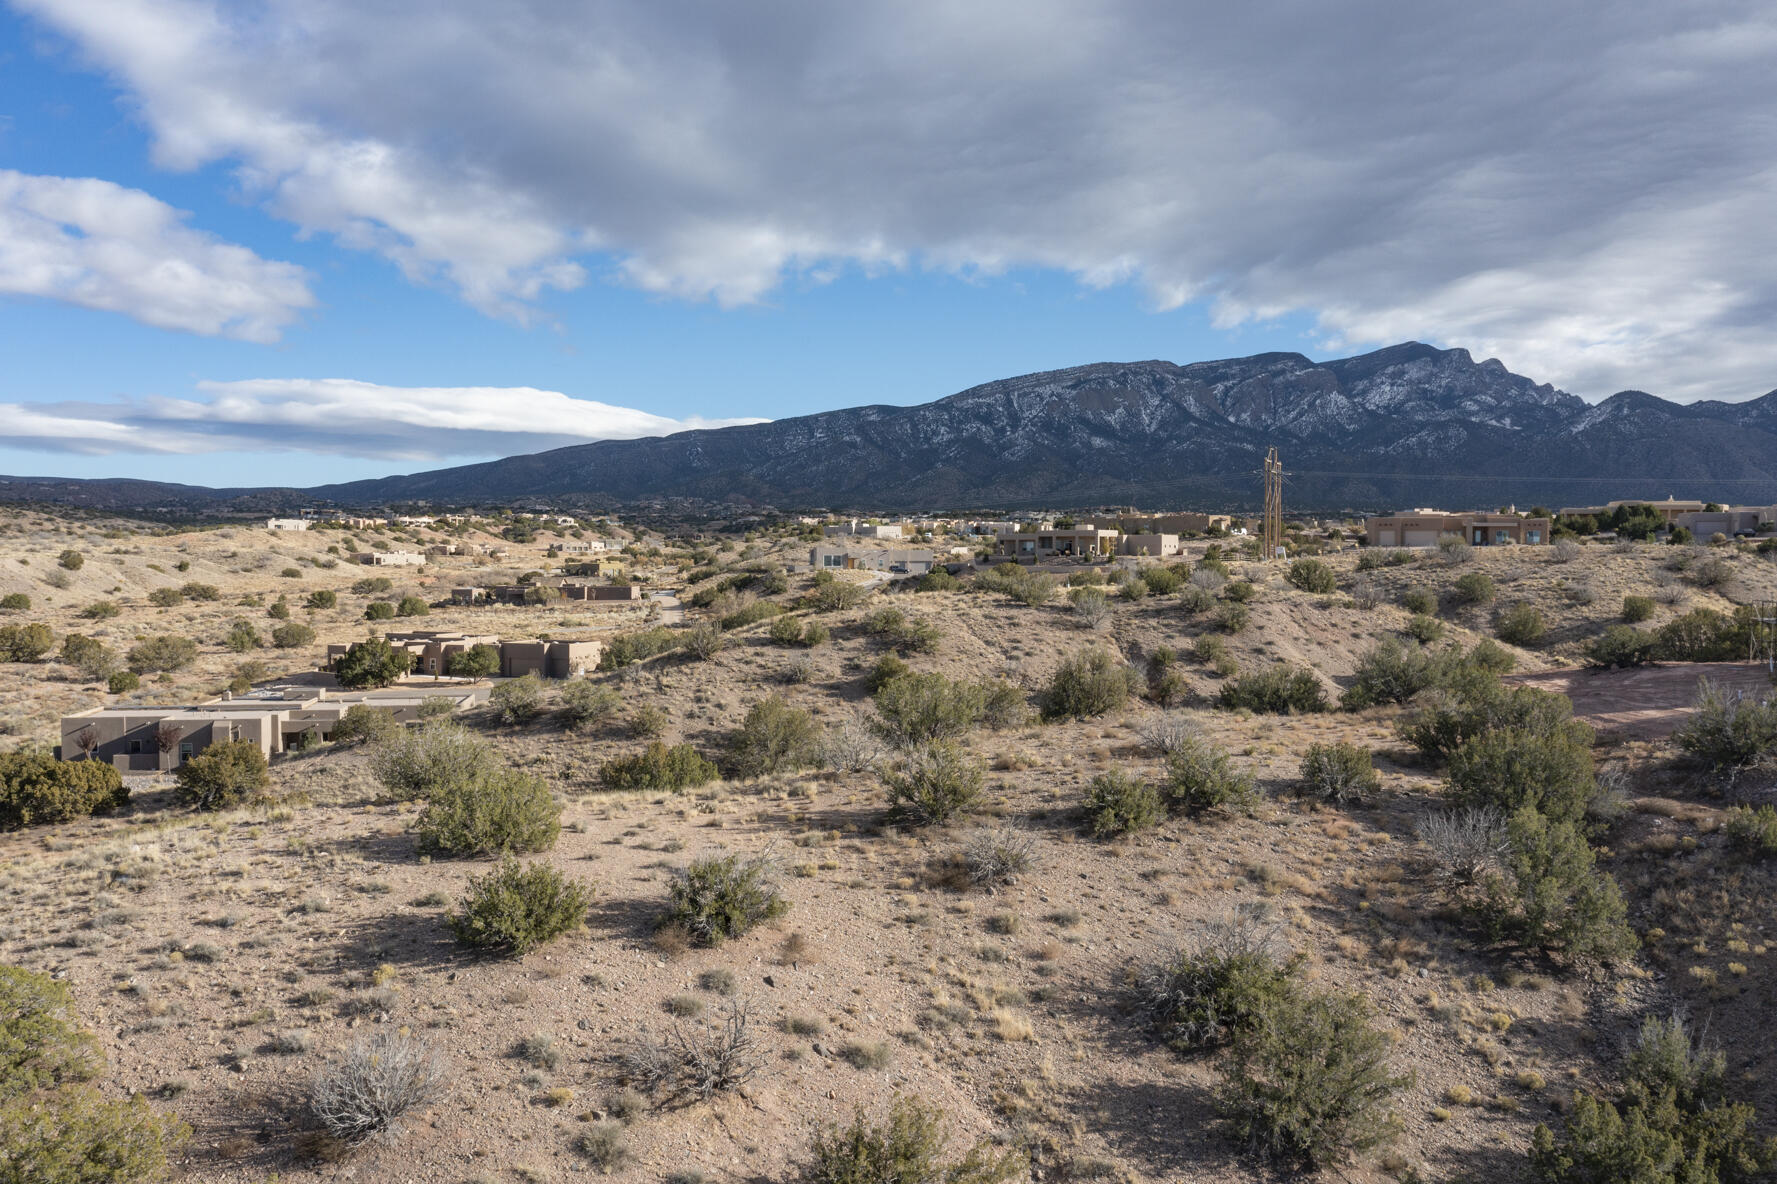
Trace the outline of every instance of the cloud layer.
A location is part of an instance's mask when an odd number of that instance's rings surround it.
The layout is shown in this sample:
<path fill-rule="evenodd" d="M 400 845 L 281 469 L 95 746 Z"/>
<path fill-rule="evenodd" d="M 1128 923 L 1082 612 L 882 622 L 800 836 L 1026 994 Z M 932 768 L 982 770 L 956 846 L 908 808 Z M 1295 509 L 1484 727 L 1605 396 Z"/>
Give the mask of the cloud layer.
<path fill-rule="evenodd" d="M 50 298 L 123 314 L 156 327 L 263 342 L 277 341 L 283 328 L 314 304 L 304 269 L 292 264 L 262 259 L 252 251 L 186 227 L 179 212 L 148 194 L 98 179 L 34 176 L 0 169 L 0 293 Z"/>
<path fill-rule="evenodd" d="M 224 451 L 293 451 L 396 460 L 420 460 L 511 455 L 604 439 L 637 438 L 760 420 L 678 420 L 535 388 L 399 388 L 343 379 L 261 379 L 198 384 L 206 399 L 146 398 L 106 403 L 76 402 L 0 405 L 8 445 L 87 454 L 122 452 L 189 454 Z"/>
<path fill-rule="evenodd" d="M 1777 124 L 1767 81 L 1777 66 L 1777 12 L 1749 0 L 1674 5 L 1645 0 L 1601 10 L 1529 0 L 1410 8 L 1374 0 L 1183 5 L 1167 0 L 878 0 L 738 6 L 723 0 L 389 1 L 13 0 L 68 36 L 132 95 L 167 167 L 234 161 L 245 184 L 283 218 L 391 259 L 416 279 L 452 286 L 477 307 L 522 318 L 548 290 L 574 288 L 596 268 L 649 291 L 734 304 L 764 299 L 788 272 L 827 274 L 834 267 L 1059 268 L 1089 284 L 1140 283 L 1161 306 L 1205 298 L 1225 325 L 1302 309 L 1317 317 L 1328 349 L 1416 337 L 1460 345 L 1592 397 L 1634 384 L 1676 397 L 1743 398 L 1777 385 L 1777 275 L 1765 264 L 1777 243 Z"/>

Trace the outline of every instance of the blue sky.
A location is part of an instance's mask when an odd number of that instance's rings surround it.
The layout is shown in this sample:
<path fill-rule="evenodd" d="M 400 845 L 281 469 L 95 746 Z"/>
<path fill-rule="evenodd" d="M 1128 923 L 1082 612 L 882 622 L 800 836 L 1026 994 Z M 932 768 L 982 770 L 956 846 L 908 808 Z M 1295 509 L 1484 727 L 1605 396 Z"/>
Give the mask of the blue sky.
<path fill-rule="evenodd" d="M 313 483 L 418 469 L 588 439 L 882 402 L 919 403 L 998 377 L 1101 360 L 1196 360 L 1278 349 L 1330 357 L 1410 338 L 1467 348 L 1592 399 L 1632 386 L 1673 397 L 1749 398 L 1777 384 L 1777 348 L 1764 330 L 1777 295 L 1758 248 L 1771 198 L 1772 123 L 1762 89 L 1777 37 L 1755 6 L 1717 6 L 1707 18 L 1636 9 L 1609 36 L 1526 5 L 1522 19 L 1400 31 L 1383 6 L 1354 5 L 1316 36 L 1314 6 L 1277 5 L 1259 20 L 1173 5 L 1040 3 L 970 13 L 932 3 L 779 9 L 743 24 L 721 5 L 689 3 L 669 21 L 645 5 L 527 0 L 500 14 L 469 2 L 361 8 L 328 0 L 209 4 L 199 0 L 0 0 L 0 473 L 146 477 L 215 485 Z M 1264 46 L 1267 21 L 1302 24 L 1304 45 Z M 1655 59 L 1665 68 L 1658 94 L 1639 80 Z"/>

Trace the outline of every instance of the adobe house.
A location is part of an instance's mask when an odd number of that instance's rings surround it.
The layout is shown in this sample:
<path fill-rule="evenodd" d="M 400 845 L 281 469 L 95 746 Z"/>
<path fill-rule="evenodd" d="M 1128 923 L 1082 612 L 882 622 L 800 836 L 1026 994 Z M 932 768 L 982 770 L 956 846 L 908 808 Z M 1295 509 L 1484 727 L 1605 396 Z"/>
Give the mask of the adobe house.
<path fill-rule="evenodd" d="M 354 554 L 351 558 L 354 562 L 372 566 L 418 566 L 426 564 L 426 556 L 422 553 L 406 551 L 395 551 L 381 552 L 373 551 Z"/>
<path fill-rule="evenodd" d="M 865 570 L 912 574 L 925 574 L 931 571 L 935 562 L 934 552 L 928 549 L 880 549 L 852 548 L 821 544 L 810 548 L 810 566 L 815 570 Z"/>
<path fill-rule="evenodd" d="M 531 673 L 550 678 L 569 678 L 596 667 L 604 646 L 598 641 L 518 641 L 502 639 L 496 635 L 470 635 L 458 632 L 413 631 L 387 634 L 384 638 L 392 647 L 405 650 L 414 656 L 413 673 L 437 678 L 446 674 L 451 657 L 478 645 L 488 645 L 498 649 L 500 657 L 499 674 L 503 677 L 520 677 Z M 329 670 L 349 649 L 349 645 L 334 643 L 327 647 L 326 665 Z"/>
<path fill-rule="evenodd" d="M 1127 534 L 1158 533 L 1184 534 L 1189 533 L 1201 534 L 1213 529 L 1227 530 L 1231 524 L 1231 517 L 1227 515 L 1187 512 L 1163 514 L 1134 514 L 1117 517 L 1116 527 Z"/>
<path fill-rule="evenodd" d="M 1178 555 L 1182 548 L 1180 535 L 1167 533 L 1124 534 L 1120 539 L 1117 550 L 1119 555 L 1130 556 L 1170 557 Z"/>
<path fill-rule="evenodd" d="M 1116 551 L 1120 534 L 1119 530 L 1086 525 L 1062 530 L 1054 529 L 1012 532 L 998 536 L 995 543 L 995 557 L 1020 562 L 1033 562 L 1040 558 L 1075 557 L 1094 559 L 1110 558 Z"/>
<path fill-rule="evenodd" d="M 1564 516 L 1587 516 L 1598 518 L 1613 515 L 1618 508 L 1626 506 L 1648 506 L 1656 512 L 1667 526 L 1676 525 L 1681 515 L 1703 512 L 1707 503 L 1693 500 L 1678 500 L 1669 495 L 1662 501 L 1653 501 L 1645 499 L 1620 499 L 1611 501 L 1599 506 L 1567 507 L 1559 509 L 1558 514 Z"/>
<path fill-rule="evenodd" d="M 440 689 L 406 687 L 366 691 L 313 691 L 292 687 L 186 706 L 131 705 L 97 708 L 62 717 L 59 755 L 62 760 L 95 759 L 112 765 L 125 774 L 173 770 L 214 744 L 237 740 L 252 740 L 267 759 L 298 747 L 311 732 L 330 741 L 333 727 L 350 707 L 363 702 L 390 712 L 399 723 L 418 722 L 422 706 L 431 698 L 445 697 L 459 710 L 476 702 L 484 693 L 460 686 Z"/>
<path fill-rule="evenodd" d="M 1434 547 L 1442 535 L 1454 535 L 1475 546 L 1516 545 L 1542 545 L 1550 542 L 1550 519 L 1521 517 L 1514 513 L 1472 512 L 1448 512 L 1432 509 L 1419 509 L 1391 515 L 1370 517 L 1365 520 L 1366 545 L 1386 547 Z"/>

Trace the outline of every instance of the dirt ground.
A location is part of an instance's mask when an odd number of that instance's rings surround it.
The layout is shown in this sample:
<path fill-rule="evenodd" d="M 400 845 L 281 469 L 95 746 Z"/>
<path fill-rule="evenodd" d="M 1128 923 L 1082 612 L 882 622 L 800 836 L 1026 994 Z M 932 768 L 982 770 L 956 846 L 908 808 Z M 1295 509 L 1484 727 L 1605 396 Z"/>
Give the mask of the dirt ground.
<path fill-rule="evenodd" d="M 1161 760 L 1141 735 L 1157 710 L 1139 703 L 1104 719 L 972 733 L 965 744 L 988 767 L 985 808 L 948 829 L 885 825 L 886 791 L 874 773 L 813 772 L 654 796 L 602 791 L 598 765 L 640 746 L 618 726 L 574 734 L 552 718 L 513 728 L 480 711 L 466 719 L 510 764 L 545 776 L 564 804 L 562 839 L 543 859 L 597 891 L 585 929 L 518 960 L 471 957 L 453 943 L 443 916 L 487 862 L 422 859 L 412 832 L 417 804 L 384 802 L 360 751 L 326 747 L 277 765 L 274 802 L 219 815 L 196 815 L 146 787 L 120 815 L 0 836 L 0 961 L 64 974 L 110 1057 L 108 1088 L 144 1091 L 194 1126 L 180 1178 L 211 1184 L 281 1181 L 551 1181 L 602 1170 L 574 1149 L 578 1136 L 626 1107 L 618 1059 L 638 1034 L 709 1022 L 742 1000 L 765 1041 L 766 1069 L 737 1097 L 629 1116 L 619 1180 L 759 1181 L 789 1176 L 814 1123 L 881 1111 L 896 1091 L 942 1105 L 957 1136 L 1031 1148 L 1041 1180 L 1228 1181 L 1268 1178 L 1216 1126 L 1210 1062 L 1180 1059 L 1152 1042 L 1129 1011 L 1128 977 L 1238 906 L 1264 909 L 1318 986 L 1363 992 L 1395 1041 L 1392 1063 L 1414 1078 L 1398 1101 L 1403 1136 L 1332 1179 L 1516 1181 L 1534 1125 L 1557 1121 L 1573 1087 L 1602 1088 L 1640 1015 L 1683 1007 L 1727 1044 L 1754 1100 L 1771 1114 L 1769 870 L 1735 863 L 1718 833 L 1727 798 L 1683 767 L 1648 727 L 1602 741 L 1600 763 L 1623 772 L 1629 798 L 1600 858 L 1622 882 L 1648 953 L 1615 971 L 1577 970 L 1489 945 L 1438 894 L 1417 825 L 1441 806 L 1440 779 L 1396 739 L 1396 709 L 1276 717 L 1211 709 L 1220 676 L 1185 657 L 1192 720 L 1256 778 L 1265 800 L 1256 816 L 1179 819 L 1117 843 L 1089 839 L 1077 811 L 1091 777 L 1113 769 L 1156 778 Z M 715 756 L 752 702 L 775 693 L 829 727 L 871 714 L 862 676 L 883 651 L 863 626 L 866 607 L 825 616 L 834 640 L 810 650 L 774 646 L 752 625 L 707 663 L 671 656 L 597 677 L 669 716 L 668 736 Z M 1084 630 L 1061 601 L 1032 608 L 991 593 L 897 595 L 892 602 L 942 631 L 938 652 L 908 661 L 959 678 L 1007 677 L 1033 695 L 1069 653 L 1104 645 L 1136 664 L 1162 644 L 1184 651 L 1209 627 L 1166 598 L 1116 602 L 1106 630 Z M 450 1054 L 452 1088 L 395 1143 L 317 1159 L 303 1100 L 315 1070 L 379 1025 L 425 1034 Z M 1276 569 L 1236 564 L 1259 588 L 1248 629 L 1226 639 L 1240 670 L 1305 663 L 1335 692 L 1368 647 L 1405 629 L 1398 588 L 1449 585 L 1461 571 L 1425 561 L 1369 574 L 1397 589 L 1376 606 L 1295 591 Z M 712 950 L 663 948 L 654 934 L 674 871 L 709 850 L 774 855 L 790 911 L 769 926 Z M 1527 679 L 1567 679 L 1582 714 L 1608 717 L 1619 692 L 1565 666 L 1570 617 L 1615 619 L 1563 595 L 1558 580 L 1637 589 L 1655 560 L 1604 552 L 1564 565 L 1525 550 L 1475 560 L 1516 597 L 1538 597 L 1561 632 L 1547 648 L 1517 652 Z M 1373 751 L 1384 791 L 1367 805 L 1323 809 L 1293 795 L 1302 752 L 1338 739 Z M 997 894 L 957 888 L 945 869 L 974 828 L 1016 822 L 1034 839 L 1032 870 Z M 1486 610 L 1446 610 L 1447 639 L 1469 644 L 1488 630 Z M 519 1041 L 550 1036 L 559 1058 L 521 1059 Z M 1745 557 L 1741 584 L 1762 589 L 1770 564 Z M 758 554 L 792 561 L 807 545 L 783 542 Z M 1684 603 L 1725 603 L 1719 593 L 1686 590 Z M 30 676 L 0 667 L 14 696 Z M 1348 587 L 1352 556 L 1332 559 Z"/>
<path fill-rule="evenodd" d="M 1765 663 L 1659 663 L 1632 669 L 1572 669 L 1508 676 L 1506 682 L 1564 694 L 1574 703 L 1574 714 L 1602 733 L 1620 733 L 1652 737 L 1670 736 L 1692 712 L 1702 683 L 1707 682 L 1724 692 L 1762 698 L 1772 692 L 1772 676 Z"/>

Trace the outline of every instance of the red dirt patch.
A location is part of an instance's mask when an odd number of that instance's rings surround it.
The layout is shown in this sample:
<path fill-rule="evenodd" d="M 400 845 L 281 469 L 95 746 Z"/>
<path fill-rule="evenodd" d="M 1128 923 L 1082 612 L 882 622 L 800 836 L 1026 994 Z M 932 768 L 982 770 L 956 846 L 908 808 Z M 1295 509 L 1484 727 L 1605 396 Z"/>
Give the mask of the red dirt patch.
<path fill-rule="evenodd" d="M 1529 686 L 1565 694 L 1573 701 L 1575 715 L 1601 732 L 1631 731 L 1644 738 L 1671 735 L 1693 710 L 1700 680 L 1706 679 L 1727 690 L 1763 696 L 1772 690 L 1771 679 L 1763 663 L 1736 662 L 1732 663 L 1668 663 L 1621 670 L 1570 669 L 1506 677 L 1507 684 Z"/>

